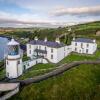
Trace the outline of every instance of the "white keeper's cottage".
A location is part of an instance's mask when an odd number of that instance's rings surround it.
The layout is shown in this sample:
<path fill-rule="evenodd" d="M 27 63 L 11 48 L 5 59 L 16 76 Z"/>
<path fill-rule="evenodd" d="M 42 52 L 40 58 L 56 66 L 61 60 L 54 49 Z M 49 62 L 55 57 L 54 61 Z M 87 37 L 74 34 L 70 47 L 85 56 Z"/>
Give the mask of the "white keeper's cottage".
<path fill-rule="evenodd" d="M 48 41 L 46 37 L 44 40 L 38 40 L 38 39 L 36 36 L 34 40 L 29 42 L 27 45 L 27 56 L 32 58 L 33 57 L 42 57 L 47 59 L 51 62 L 53 63 L 57 63 L 63 59 L 65 57 L 71 52 L 72 52 L 72 48 L 70 44 L 70 46 L 65 45 L 65 44 L 60 42 L 59 38 L 57 38 L 54 42 L 52 41 Z"/>
<path fill-rule="evenodd" d="M 74 37 L 71 43 L 72 47 L 72 51 L 74 52 L 88 54 L 93 54 L 97 49 L 97 47 L 96 40 L 89 39 L 85 38 L 77 38 L 75 39 Z"/>

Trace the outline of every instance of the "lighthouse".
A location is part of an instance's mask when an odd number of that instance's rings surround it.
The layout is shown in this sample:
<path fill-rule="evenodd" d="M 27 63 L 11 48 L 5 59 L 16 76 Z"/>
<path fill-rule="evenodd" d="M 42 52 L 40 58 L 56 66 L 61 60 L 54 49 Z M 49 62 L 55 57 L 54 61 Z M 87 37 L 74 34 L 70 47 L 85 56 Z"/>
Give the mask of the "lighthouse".
<path fill-rule="evenodd" d="M 20 50 L 21 52 L 20 48 L 20 44 L 16 41 L 13 39 L 12 38 L 10 42 L 8 42 L 7 47 L 6 63 L 6 77 L 10 78 L 8 79 L 16 78 L 22 74 L 23 73 L 22 60 L 21 54 Z"/>

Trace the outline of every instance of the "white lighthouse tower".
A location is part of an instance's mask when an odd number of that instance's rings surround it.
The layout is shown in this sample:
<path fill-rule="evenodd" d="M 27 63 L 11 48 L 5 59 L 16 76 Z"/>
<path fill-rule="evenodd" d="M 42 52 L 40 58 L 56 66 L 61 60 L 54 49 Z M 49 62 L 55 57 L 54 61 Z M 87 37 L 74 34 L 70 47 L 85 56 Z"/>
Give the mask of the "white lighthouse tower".
<path fill-rule="evenodd" d="M 11 78 L 9 79 L 16 78 L 22 74 L 23 72 L 22 59 L 20 49 L 20 45 L 19 47 L 20 44 L 13 39 L 11 39 L 11 40 L 7 45 L 8 51 L 7 49 L 6 63 L 6 77 Z"/>

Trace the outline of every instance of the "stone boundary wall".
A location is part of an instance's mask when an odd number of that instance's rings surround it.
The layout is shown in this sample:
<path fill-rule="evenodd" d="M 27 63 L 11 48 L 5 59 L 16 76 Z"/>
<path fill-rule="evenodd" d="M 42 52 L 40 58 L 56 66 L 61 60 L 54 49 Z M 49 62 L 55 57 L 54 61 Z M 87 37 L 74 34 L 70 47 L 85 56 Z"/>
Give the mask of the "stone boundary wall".
<path fill-rule="evenodd" d="M 32 83 L 37 83 L 41 81 L 45 80 L 51 77 L 57 76 L 57 75 L 61 74 L 70 69 L 78 66 L 78 65 L 85 64 L 100 64 L 100 60 L 96 60 L 98 61 L 75 61 L 71 63 L 67 64 L 62 64 L 64 65 L 59 66 L 59 68 L 47 73 L 43 75 L 37 76 L 33 78 L 31 78 L 24 80 L 17 80 L 13 81 L 13 80 L 9 82 L 20 82 L 20 83 L 22 87 L 26 85 L 28 85 Z"/>
<path fill-rule="evenodd" d="M 17 88 L 9 92 L 1 97 L 0 96 L 0 100 L 4 100 L 8 99 L 12 96 L 18 93 L 19 91 L 19 87 L 17 87 Z"/>

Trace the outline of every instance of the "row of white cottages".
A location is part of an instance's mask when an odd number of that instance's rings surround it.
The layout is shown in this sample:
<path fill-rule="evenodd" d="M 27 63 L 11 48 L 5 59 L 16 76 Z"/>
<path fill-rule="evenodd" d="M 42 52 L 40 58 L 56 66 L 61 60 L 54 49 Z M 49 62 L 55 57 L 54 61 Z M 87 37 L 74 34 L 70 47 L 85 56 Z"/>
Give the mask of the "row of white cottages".
<path fill-rule="evenodd" d="M 47 38 L 46 38 L 43 40 L 38 40 L 38 39 L 36 36 L 34 40 L 29 42 L 27 45 L 27 56 L 31 58 L 35 56 L 36 57 L 42 57 L 47 58 L 50 62 L 54 63 L 58 63 L 60 61 L 72 52 L 82 53 L 87 54 L 92 54 L 96 51 L 97 47 L 96 40 L 89 39 L 83 38 L 77 38 L 75 39 L 74 37 L 70 45 L 65 45 L 63 42 L 62 44 L 58 38 L 53 42 L 47 40 Z"/>
<path fill-rule="evenodd" d="M 97 47 L 96 41 L 91 39 L 79 38 L 75 39 L 74 37 L 70 45 L 66 45 L 63 43 L 61 43 L 59 39 L 57 39 L 53 42 L 47 40 L 47 38 L 44 39 L 46 40 L 38 40 L 38 39 L 36 36 L 34 40 L 29 42 L 28 44 L 27 42 L 27 56 L 31 58 L 30 60 L 23 62 L 22 59 L 22 55 L 20 51 L 20 44 L 13 39 L 7 44 L 8 48 L 6 58 L 6 77 L 10 78 L 10 79 L 19 77 L 19 76 L 23 74 L 23 72 L 35 65 L 39 63 L 49 63 L 47 62 L 58 63 L 60 61 L 72 52 L 83 53 L 88 54 L 92 54 L 96 51 Z"/>

